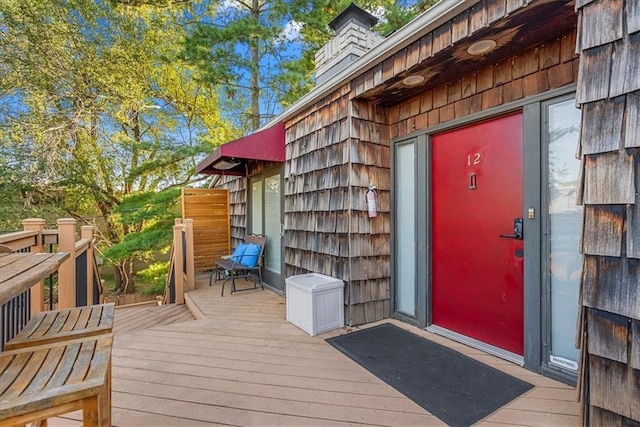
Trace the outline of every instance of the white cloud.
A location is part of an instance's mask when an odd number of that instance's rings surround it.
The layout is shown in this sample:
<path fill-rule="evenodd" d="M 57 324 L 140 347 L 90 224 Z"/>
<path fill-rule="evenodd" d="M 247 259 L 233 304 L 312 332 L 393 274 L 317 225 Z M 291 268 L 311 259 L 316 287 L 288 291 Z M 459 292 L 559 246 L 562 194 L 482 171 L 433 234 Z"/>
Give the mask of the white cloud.
<path fill-rule="evenodd" d="M 248 11 L 246 4 L 244 6 L 239 0 L 220 0 L 216 8 L 218 12 L 224 12 L 229 10 L 238 11 Z M 265 4 L 265 0 L 259 0 L 258 3 L 261 7 Z M 249 5 L 252 3 L 248 1 Z"/>
<path fill-rule="evenodd" d="M 240 10 L 242 7 L 239 2 L 238 2 L 234 0 L 222 0 L 217 4 L 217 9 L 219 13 L 222 13 L 230 9 L 233 10 Z"/>
<path fill-rule="evenodd" d="M 299 39 L 300 35 L 300 31 L 303 24 L 299 22 L 295 21 L 289 21 L 284 25 L 281 38 L 287 41 L 291 41 Z"/>
<path fill-rule="evenodd" d="M 382 6 L 378 6 L 375 10 L 371 12 L 371 14 L 381 20 L 383 20 L 387 12 L 386 8 L 385 8 Z"/>

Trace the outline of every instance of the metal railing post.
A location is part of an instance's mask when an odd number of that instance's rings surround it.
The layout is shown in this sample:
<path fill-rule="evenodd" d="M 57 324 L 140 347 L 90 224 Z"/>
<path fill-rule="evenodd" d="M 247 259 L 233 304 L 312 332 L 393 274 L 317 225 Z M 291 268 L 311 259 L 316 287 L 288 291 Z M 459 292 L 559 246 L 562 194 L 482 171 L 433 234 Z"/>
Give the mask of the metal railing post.
<path fill-rule="evenodd" d="M 81 227 L 81 239 L 87 239 L 91 241 L 86 251 L 87 263 L 86 276 L 87 291 L 86 289 L 87 301 L 87 305 L 91 305 L 94 301 L 94 271 L 93 271 L 95 264 L 93 261 L 94 257 L 93 236 L 93 226 L 87 225 Z"/>

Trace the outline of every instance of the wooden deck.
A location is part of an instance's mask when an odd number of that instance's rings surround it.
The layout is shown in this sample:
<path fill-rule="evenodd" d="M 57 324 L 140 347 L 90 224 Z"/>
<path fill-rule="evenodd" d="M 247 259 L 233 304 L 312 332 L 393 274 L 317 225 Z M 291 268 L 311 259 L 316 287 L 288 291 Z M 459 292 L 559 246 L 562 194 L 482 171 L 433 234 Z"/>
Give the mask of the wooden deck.
<path fill-rule="evenodd" d="M 117 309 L 113 357 L 113 421 L 116 426 L 281 425 L 310 426 L 339 425 L 416 426 L 444 425 L 439 420 L 327 344 L 323 339 L 348 330 L 336 331 L 313 337 L 285 321 L 285 299 L 267 290 L 248 291 L 220 297 L 220 285 L 201 285 L 189 295 L 205 319 L 185 321 L 130 330 L 117 323 L 134 314 Z M 397 321 L 389 320 L 396 325 L 455 349 L 535 385 L 533 389 L 486 418 L 480 425 L 574 426 L 578 424 L 578 406 L 573 388 L 527 371 L 513 364 Z M 79 425 L 79 413 L 49 421 L 51 425 Z"/>
<path fill-rule="evenodd" d="M 194 318 L 188 308 L 184 305 L 171 304 L 171 305 L 160 306 L 152 304 L 127 307 L 128 306 L 116 307 L 116 316 L 114 324 L 114 334 L 118 335 L 131 332 L 142 329 L 147 329 L 152 327 L 156 327 L 193 320 Z"/>

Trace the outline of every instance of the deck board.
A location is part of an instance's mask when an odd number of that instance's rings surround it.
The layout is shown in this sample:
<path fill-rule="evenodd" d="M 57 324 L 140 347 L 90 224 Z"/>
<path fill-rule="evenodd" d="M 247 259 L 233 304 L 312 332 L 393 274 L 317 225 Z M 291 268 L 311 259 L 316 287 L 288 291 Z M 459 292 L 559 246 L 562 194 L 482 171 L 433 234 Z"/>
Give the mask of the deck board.
<path fill-rule="evenodd" d="M 207 319 L 193 320 L 175 315 L 182 307 L 174 306 L 175 314 L 161 313 L 163 307 L 143 307 L 117 310 L 113 354 L 113 421 L 115 426 L 234 425 L 321 426 L 325 425 L 434 426 L 445 424 L 326 343 L 325 338 L 346 332 L 348 328 L 313 337 L 285 321 L 285 299 L 267 290 L 248 291 L 219 297 L 220 285 L 207 286 L 208 277 L 202 276 L 190 297 Z M 395 320 L 389 320 L 398 326 L 447 346 L 535 385 L 532 389 L 483 420 L 479 425 L 492 426 L 519 425 L 570 426 L 578 424 L 578 406 L 573 388 L 533 373 L 506 361 Z M 75 413 L 52 421 L 50 425 L 80 425 L 80 415 Z"/>
<path fill-rule="evenodd" d="M 152 305 L 145 305 L 129 307 L 116 307 L 117 314 L 115 318 L 114 327 L 114 333 L 119 334 L 130 332 L 141 329 L 193 320 L 193 316 L 184 305 L 171 304 L 162 306 Z"/>

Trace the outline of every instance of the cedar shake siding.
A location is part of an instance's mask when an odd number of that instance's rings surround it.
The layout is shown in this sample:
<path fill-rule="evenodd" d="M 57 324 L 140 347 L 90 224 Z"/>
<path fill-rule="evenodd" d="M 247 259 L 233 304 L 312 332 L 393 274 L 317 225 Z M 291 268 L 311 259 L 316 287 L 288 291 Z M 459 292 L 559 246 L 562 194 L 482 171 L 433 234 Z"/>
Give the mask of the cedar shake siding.
<path fill-rule="evenodd" d="M 284 277 L 314 271 L 344 280 L 345 322 L 351 326 L 380 320 L 392 314 L 391 299 L 391 146 L 394 140 L 450 122 L 462 125 L 465 118 L 480 112 L 508 113 L 511 104 L 518 110 L 528 97 L 556 93 L 569 94 L 577 84 L 576 102 L 582 111 L 579 153 L 582 163 L 577 202 L 585 206 L 581 247 L 583 258 L 577 340 L 581 353 L 578 387 L 585 425 L 634 425 L 640 422 L 640 0 L 471 0 L 463 2 L 440 3 L 344 70 L 337 73 L 274 120 L 286 123 L 286 161 L 284 169 Z M 232 247 L 245 235 L 247 186 L 244 178 L 225 181 L 231 200 Z M 497 48 L 481 56 L 470 56 L 466 50 L 474 41 L 494 39 Z M 377 187 L 378 217 L 368 218 L 365 196 L 370 183 Z M 404 85 L 403 78 L 417 74 L 425 79 L 416 86 Z M 541 340 L 532 352 L 538 353 L 534 370 L 540 369 Z M 528 320 L 539 327 L 548 320 L 534 317 Z"/>
<path fill-rule="evenodd" d="M 380 62 L 376 63 L 286 120 L 285 209 L 285 277 L 308 272 L 327 274 L 345 281 L 345 321 L 349 326 L 373 322 L 390 316 L 391 255 L 391 206 L 390 141 L 399 136 L 546 91 L 575 83 L 578 73 L 578 60 L 575 53 L 576 33 L 576 15 L 569 1 L 484 0 L 415 40 Z M 469 58 L 465 47 L 482 36 L 495 37 L 502 48 L 488 59 Z M 377 185 L 379 217 L 368 219 L 365 196 L 369 184 Z M 405 75 L 419 73 L 426 77 L 422 86 L 409 88 L 400 83 Z M 540 20 L 534 25 L 525 25 L 533 20 Z"/>
<path fill-rule="evenodd" d="M 572 31 L 545 43 L 528 49 L 519 54 L 484 67 L 452 81 L 447 82 L 425 92 L 415 95 L 399 104 L 388 107 L 391 138 L 403 136 L 414 131 L 463 117 L 530 96 L 539 94 L 549 90 L 575 83 L 578 76 L 578 57 L 575 53 L 576 32 Z"/>
<path fill-rule="evenodd" d="M 287 123 L 285 179 L 285 277 L 311 271 L 329 275 L 345 281 L 346 323 L 352 325 L 370 322 L 389 317 L 390 258 L 389 195 L 390 188 L 389 161 L 389 139 L 383 110 L 350 100 L 349 86 L 344 86 Z M 370 183 L 377 185 L 379 217 L 368 219 L 365 195 Z"/>
<path fill-rule="evenodd" d="M 584 425 L 634 425 L 640 421 L 640 122 L 640 5 L 637 0 L 578 0 L 576 6 L 580 19 L 577 48 L 580 55 L 580 69 L 576 99 L 582 110 L 581 150 L 583 177 L 580 199 L 584 204 L 585 220 L 582 243 L 584 258 L 581 294 L 582 311 L 578 339 L 581 346 L 582 356 L 580 386 Z"/>
<path fill-rule="evenodd" d="M 247 233 L 248 197 L 247 189 L 248 187 L 248 178 L 239 176 L 221 176 L 220 181 L 216 184 L 216 188 L 229 189 L 230 219 L 231 228 L 230 233 L 232 251 L 243 240 Z M 251 160 L 247 165 L 249 177 L 256 175 L 274 166 L 274 163 L 270 162 Z"/>

